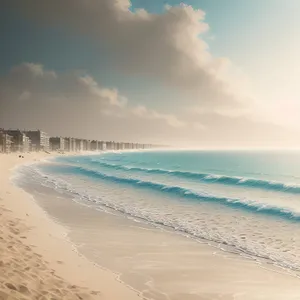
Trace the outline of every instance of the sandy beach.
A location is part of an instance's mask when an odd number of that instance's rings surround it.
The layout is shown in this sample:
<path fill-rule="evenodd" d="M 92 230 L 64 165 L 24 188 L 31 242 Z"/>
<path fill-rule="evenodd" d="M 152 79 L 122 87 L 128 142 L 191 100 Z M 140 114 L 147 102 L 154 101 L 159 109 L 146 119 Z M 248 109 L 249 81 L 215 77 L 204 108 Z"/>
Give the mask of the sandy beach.
<path fill-rule="evenodd" d="M 12 169 L 19 164 L 42 160 L 52 155 L 42 153 L 25 154 L 25 158 L 19 158 L 17 154 L 0 155 L 0 211 L 1 215 L 0 230 L 0 299 L 41 299 L 45 300 L 56 299 L 113 299 L 136 300 L 140 299 L 171 300 L 210 300 L 221 299 L 225 300 L 282 299 L 297 300 L 300 294 L 299 279 L 288 275 L 280 269 L 269 265 L 258 264 L 252 261 L 176 234 L 168 230 L 163 230 L 127 219 L 117 214 L 108 214 L 77 203 L 62 195 L 58 197 L 51 193 L 32 196 L 11 183 Z"/>
<path fill-rule="evenodd" d="M 65 237 L 66 230 L 49 219 L 33 200 L 29 194 L 11 184 L 10 179 L 12 169 L 19 164 L 42 159 L 51 155 L 43 153 L 26 153 L 24 158 L 19 158 L 18 154 L 0 155 L 0 235 L 0 299 L 23 299 L 38 299 L 42 300 L 59 299 L 131 299 L 129 300 L 140 299 L 136 292 L 117 281 L 113 273 L 100 269 L 78 254 Z"/>

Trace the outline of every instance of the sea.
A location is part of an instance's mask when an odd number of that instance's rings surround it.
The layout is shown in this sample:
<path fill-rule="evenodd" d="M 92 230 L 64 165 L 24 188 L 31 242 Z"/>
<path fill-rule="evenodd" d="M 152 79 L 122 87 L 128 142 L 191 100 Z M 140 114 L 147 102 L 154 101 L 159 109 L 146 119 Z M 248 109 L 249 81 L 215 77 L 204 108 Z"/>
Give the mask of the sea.
<path fill-rule="evenodd" d="M 25 165 L 18 168 L 15 182 L 26 190 L 35 191 L 35 195 L 48 194 L 52 191 L 59 195 L 66 195 L 75 203 L 100 213 L 99 218 L 104 215 L 114 215 L 154 230 L 164 230 L 217 248 L 225 253 L 230 253 L 249 260 L 274 266 L 294 276 L 299 276 L 300 272 L 300 152 L 291 150 L 287 151 L 221 151 L 187 150 L 146 150 L 144 151 L 124 151 L 72 156 L 61 156 L 39 163 Z M 111 267 L 118 271 L 119 262 Z M 49 207 L 49 202 L 45 207 Z"/>

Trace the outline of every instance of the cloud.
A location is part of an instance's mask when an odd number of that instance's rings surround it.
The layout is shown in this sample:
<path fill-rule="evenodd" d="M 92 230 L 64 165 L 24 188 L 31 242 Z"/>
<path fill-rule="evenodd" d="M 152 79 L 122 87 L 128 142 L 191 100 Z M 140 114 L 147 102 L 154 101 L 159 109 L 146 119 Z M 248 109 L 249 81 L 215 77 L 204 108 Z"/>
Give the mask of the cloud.
<path fill-rule="evenodd" d="M 14 99 L 26 101 L 38 101 L 42 103 L 48 100 L 53 102 L 66 100 L 72 103 L 77 102 L 97 102 L 101 107 L 112 106 L 123 107 L 127 102 L 126 97 L 121 96 L 116 89 L 108 89 L 100 86 L 92 77 L 85 73 L 75 72 L 71 72 L 59 74 L 53 71 L 47 70 L 40 64 L 24 63 L 18 66 L 13 67 L 8 75 L 1 78 L 0 85 L 1 83 L 1 96 L 2 102 L 7 103 L 8 99 L 15 101 Z"/>
<path fill-rule="evenodd" d="M 120 94 L 119 90 L 101 86 L 93 77 L 88 74 L 76 71 L 61 73 L 45 69 L 41 64 L 25 63 L 12 68 L 8 74 L 0 78 L 0 127 L 41 128 L 53 134 L 67 134 L 75 136 L 83 135 L 97 136 L 99 131 L 103 132 L 104 128 L 109 131 L 113 128 L 121 127 L 125 129 L 130 122 L 142 132 L 144 123 L 155 122 L 164 127 L 180 127 L 185 126 L 184 122 L 179 120 L 175 115 L 161 113 L 143 106 L 132 106 L 126 97 Z"/>
<path fill-rule="evenodd" d="M 287 146 L 295 144 L 295 133 L 287 131 L 277 126 L 262 122 L 255 122 L 246 116 L 241 117 L 215 113 L 202 112 L 175 115 L 170 112 L 163 112 L 152 109 L 144 105 L 132 105 L 129 100 L 117 90 L 101 86 L 95 79 L 88 74 L 76 71 L 61 73 L 45 69 L 42 65 L 25 63 L 15 67 L 5 76 L 0 77 L 0 127 L 21 128 L 39 128 L 53 135 L 59 135 L 110 140 L 150 142 L 162 144 L 171 144 L 181 146 L 220 147 L 262 145 L 278 145 Z"/>
<path fill-rule="evenodd" d="M 196 9 L 188 5 L 173 6 L 166 6 L 164 13 L 160 14 L 149 13 L 142 9 L 133 11 L 129 0 L 53 0 L 49 1 L 31 0 L 10 0 L 10 5 L 17 7 L 27 16 L 47 25 L 58 26 L 89 36 L 95 39 L 108 49 L 111 57 L 111 64 L 115 64 L 120 70 L 127 74 L 149 76 L 156 79 L 160 83 L 173 88 L 179 89 L 184 95 L 184 102 L 196 102 L 207 107 L 244 105 L 245 101 L 243 94 L 244 90 L 238 87 L 244 86 L 246 81 L 227 58 L 213 57 L 206 42 L 201 37 L 209 30 L 209 26 L 204 22 L 205 14 L 202 10 Z"/>
<path fill-rule="evenodd" d="M 88 138 L 119 139 L 126 139 L 161 143 L 226 146 L 233 145 L 273 144 L 277 145 L 282 141 L 289 143 L 295 140 L 295 135 L 275 126 L 250 118 L 249 105 L 252 101 L 251 86 L 246 76 L 228 58 L 213 57 L 205 40 L 209 27 L 205 22 L 205 13 L 188 5 L 174 6 L 167 6 L 162 14 L 153 14 L 143 10 L 133 10 L 128 0 L 3 0 L 14 9 L 19 9 L 22 14 L 46 26 L 51 26 L 88 36 L 97 41 L 107 49 L 109 64 L 128 76 L 145 76 L 168 88 L 172 89 L 178 98 L 169 100 L 168 105 L 162 103 L 165 110 L 151 108 L 151 103 L 134 105 L 116 89 L 101 86 L 93 77 L 84 72 L 73 72 L 60 73 L 45 69 L 41 64 L 27 63 L 12 68 L 11 72 L 0 79 L 0 126 L 13 127 L 39 127 L 53 134 L 80 136 Z M 164 102 L 164 97 L 155 102 Z"/>
<path fill-rule="evenodd" d="M 160 113 L 154 110 L 147 109 L 145 106 L 139 105 L 132 109 L 132 113 L 137 116 L 144 119 L 155 120 L 163 120 L 169 125 L 176 128 L 184 127 L 186 126 L 185 122 L 184 122 L 180 120 L 174 115 L 170 114 L 166 114 Z"/>

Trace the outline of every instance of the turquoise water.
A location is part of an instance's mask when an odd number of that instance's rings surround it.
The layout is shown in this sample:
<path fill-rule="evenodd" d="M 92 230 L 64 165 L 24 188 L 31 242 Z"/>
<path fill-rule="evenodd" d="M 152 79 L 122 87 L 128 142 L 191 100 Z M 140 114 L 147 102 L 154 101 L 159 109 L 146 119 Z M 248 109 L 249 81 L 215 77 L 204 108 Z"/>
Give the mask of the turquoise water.
<path fill-rule="evenodd" d="M 295 151 L 283 152 L 238 152 L 228 151 L 224 152 L 186 151 L 146 151 L 142 152 L 123 152 L 84 156 L 60 157 L 48 164 L 25 166 L 22 171 L 27 181 L 37 181 L 41 184 L 53 188 L 63 193 L 69 193 L 76 201 L 98 209 L 115 211 L 131 218 L 158 226 L 167 226 L 177 232 L 194 238 L 217 243 L 220 247 L 257 260 L 262 259 L 295 271 L 300 271 L 300 153 Z"/>

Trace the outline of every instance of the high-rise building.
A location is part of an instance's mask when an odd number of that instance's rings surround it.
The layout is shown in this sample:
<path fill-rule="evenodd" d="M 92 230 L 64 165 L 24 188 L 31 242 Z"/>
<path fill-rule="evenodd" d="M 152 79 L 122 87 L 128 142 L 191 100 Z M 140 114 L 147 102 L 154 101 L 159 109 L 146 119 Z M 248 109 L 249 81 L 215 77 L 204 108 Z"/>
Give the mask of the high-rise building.
<path fill-rule="evenodd" d="M 12 137 L 11 141 L 12 141 L 10 150 L 14 152 L 28 152 L 30 149 L 30 140 L 28 136 L 26 136 L 26 134 L 20 130 L 16 129 L 18 130 L 7 130 L 5 131 L 8 135 Z"/>
<path fill-rule="evenodd" d="M 95 140 L 92 140 L 90 143 L 90 150 L 93 151 L 98 151 L 99 149 L 99 143 L 101 143 Z"/>
<path fill-rule="evenodd" d="M 106 142 L 102 141 L 100 141 L 99 144 L 99 150 L 104 151 L 107 149 L 107 145 Z"/>
<path fill-rule="evenodd" d="M 87 140 L 86 143 L 86 151 L 91 151 L 91 140 Z"/>
<path fill-rule="evenodd" d="M 13 140 L 12 142 L 13 137 L 7 134 L 4 130 L 0 129 L 0 152 L 5 153 L 10 153 L 11 151 L 11 146 L 13 142 Z"/>
<path fill-rule="evenodd" d="M 70 138 L 64 138 L 64 151 L 70 151 Z"/>
<path fill-rule="evenodd" d="M 80 139 L 76 139 L 75 142 L 75 151 L 83 151 L 84 147 L 84 140 Z"/>
<path fill-rule="evenodd" d="M 76 151 L 76 139 L 74 138 L 67 137 L 69 138 L 65 138 L 65 151 L 69 151 L 72 152 Z"/>
<path fill-rule="evenodd" d="M 82 142 L 82 147 L 81 151 L 90 151 L 91 149 L 91 141 L 89 140 L 83 139 Z"/>
<path fill-rule="evenodd" d="M 50 147 L 49 142 L 49 137 L 45 132 L 38 130 L 34 131 L 25 131 L 26 136 L 28 136 L 31 141 L 31 150 L 34 151 L 49 151 Z"/>
<path fill-rule="evenodd" d="M 49 141 L 50 143 L 50 149 L 53 151 L 64 151 L 65 149 L 65 139 L 61 137 L 50 137 Z"/>
<path fill-rule="evenodd" d="M 113 141 L 108 141 L 110 142 L 106 142 L 106 149 L 109 150 L 116 150 L 116 143 Z"/>

